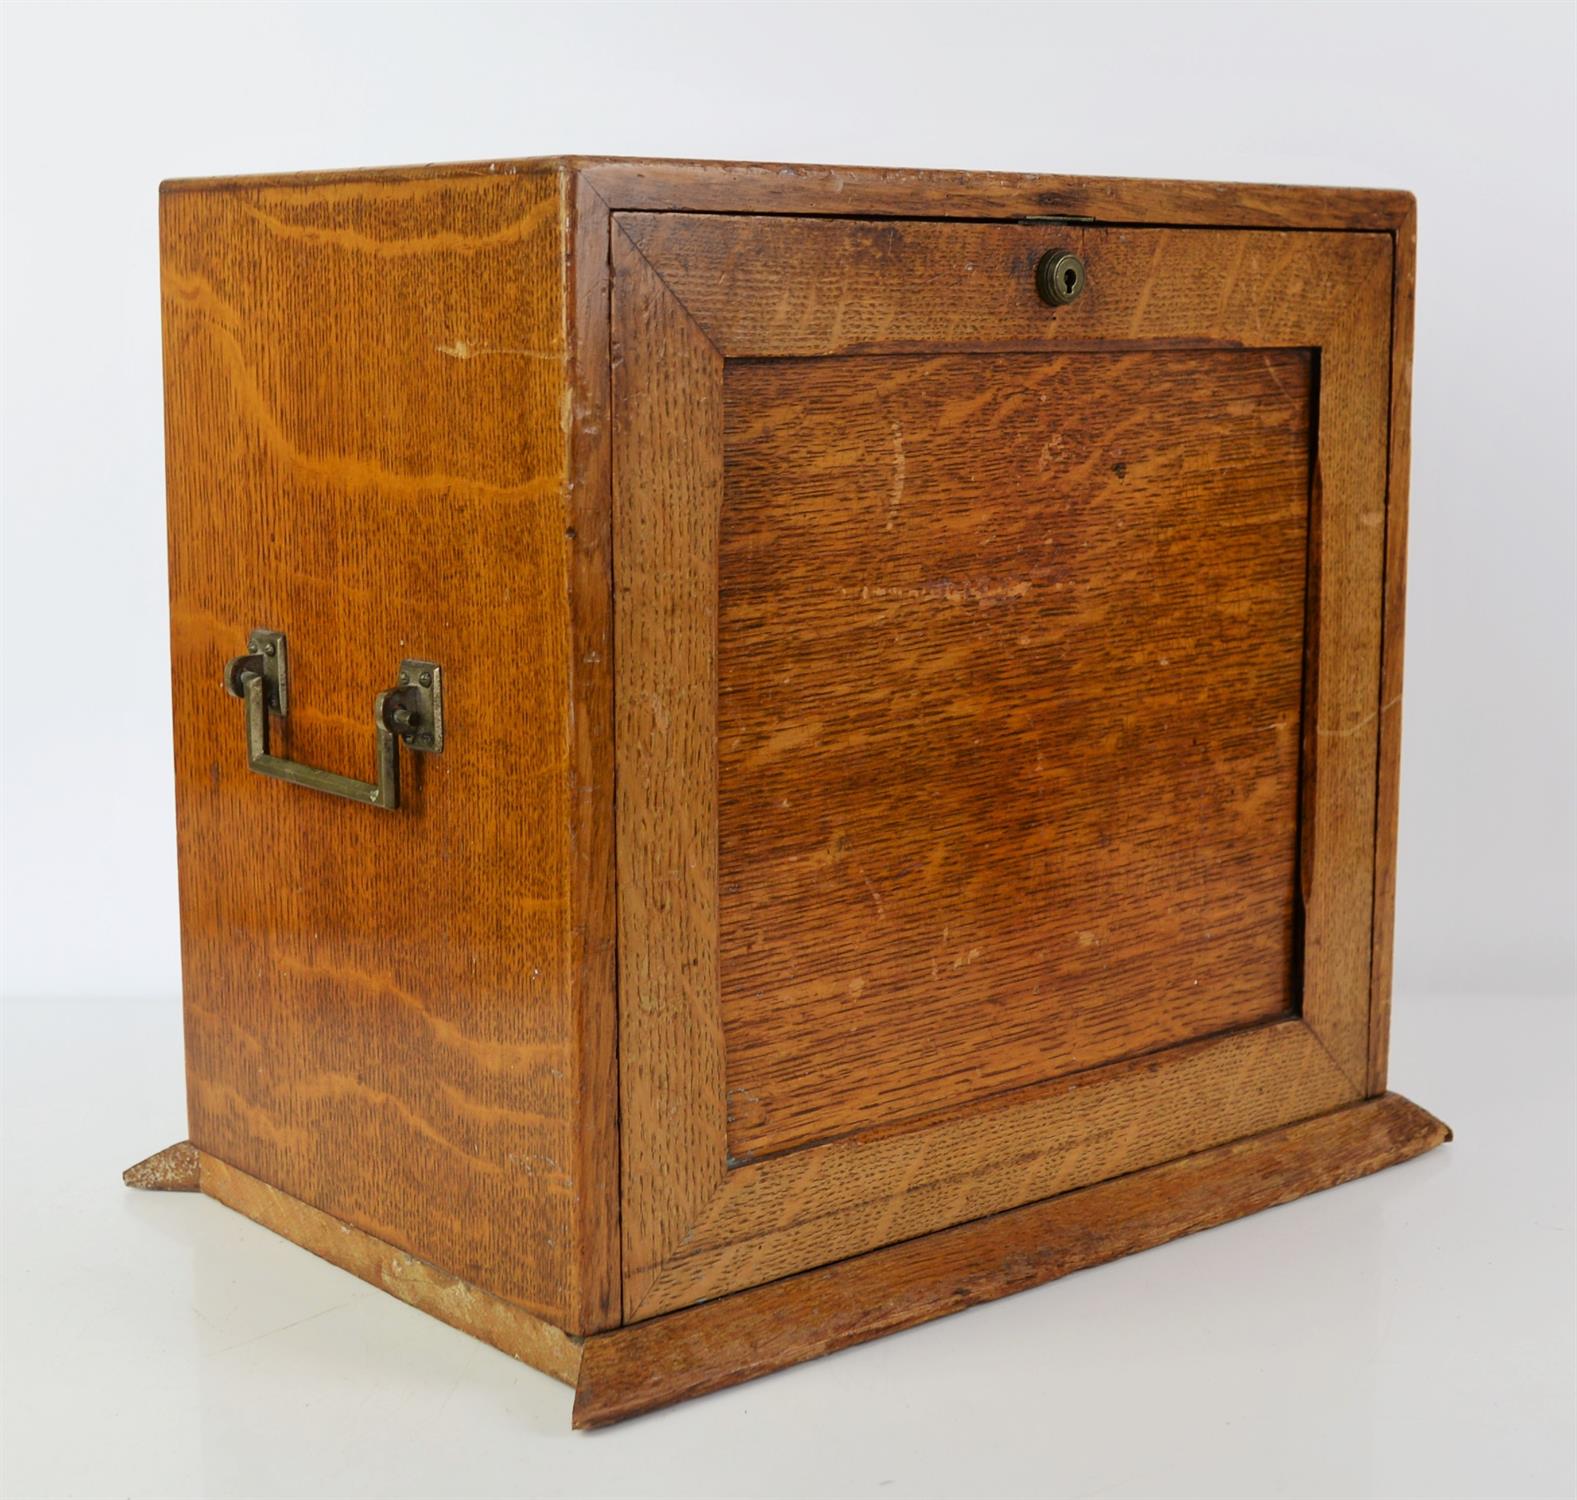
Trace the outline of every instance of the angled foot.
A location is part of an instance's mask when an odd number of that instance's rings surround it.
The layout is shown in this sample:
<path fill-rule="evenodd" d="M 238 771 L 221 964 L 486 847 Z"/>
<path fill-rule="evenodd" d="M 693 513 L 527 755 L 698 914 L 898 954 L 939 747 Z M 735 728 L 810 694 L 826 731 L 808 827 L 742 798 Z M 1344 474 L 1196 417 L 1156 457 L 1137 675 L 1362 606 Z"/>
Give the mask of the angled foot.
<path fill-rule="evenodd" d="M 200 1152 L 189 1142 L 183 1140 L 127 1168 L 122 1174 L 126 1186 L 146 1190 L 192 1192 L 200 1189 Z"/>

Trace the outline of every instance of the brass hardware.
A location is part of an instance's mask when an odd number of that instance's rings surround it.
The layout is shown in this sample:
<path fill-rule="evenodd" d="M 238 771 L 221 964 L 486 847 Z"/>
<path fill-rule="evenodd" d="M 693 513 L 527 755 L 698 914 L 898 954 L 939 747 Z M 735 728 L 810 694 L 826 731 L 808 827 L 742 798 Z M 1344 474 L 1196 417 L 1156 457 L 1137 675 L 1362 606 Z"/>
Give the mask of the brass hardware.
<path fill-rule="evenodd" d="M 1042 300 L 1053 306 L 1067 305 L 1078 299 L 1086 288 L 1086 270 L 1083 261 L 1071 251 L 1052 249 L 1042 256 L 1036 268 L 1036 288 Z"/>
<path fill-rule="evenodd" d="M 248 763 L 253 772 L 390 811 L 399 807 L 399 743 L 419 753 L 440 753 L 443 747 L 442 671 L 436 663 L 408 659 L 401 663 L 399 685 L 378 695 L 373 704 L 376 780 L 370 783 L 273 755 L 269 750 L 269 716 L 286 717 L 288 710 L 288 660 L 285 634 L 261 629 L 250 632 L 248 653 L 228 661 L 223 677 L 227 691 L 246 702 Z"/>

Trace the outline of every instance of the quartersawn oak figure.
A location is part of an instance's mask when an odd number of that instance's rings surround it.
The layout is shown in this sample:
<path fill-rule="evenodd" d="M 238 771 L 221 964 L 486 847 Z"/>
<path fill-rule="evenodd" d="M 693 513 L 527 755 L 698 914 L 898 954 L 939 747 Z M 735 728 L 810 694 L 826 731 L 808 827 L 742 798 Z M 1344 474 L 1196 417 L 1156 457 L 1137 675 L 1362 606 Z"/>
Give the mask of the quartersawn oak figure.
<path fill-rule="evenodd" d="M 165 185 L 162 204 L 176 756 L 191 1141 L 129 1173 L 136 1186 L 198 1188 L 416 1305 L 577 1386 L 576 1425 L 604 1423 L 1064 1274 L 1403 1160 L 1446 1139 L 1444 1126 L 1386 1089 L 1413 281 L 1413 199 L 1400 193 L 856 169 L 564 159 Z"/>

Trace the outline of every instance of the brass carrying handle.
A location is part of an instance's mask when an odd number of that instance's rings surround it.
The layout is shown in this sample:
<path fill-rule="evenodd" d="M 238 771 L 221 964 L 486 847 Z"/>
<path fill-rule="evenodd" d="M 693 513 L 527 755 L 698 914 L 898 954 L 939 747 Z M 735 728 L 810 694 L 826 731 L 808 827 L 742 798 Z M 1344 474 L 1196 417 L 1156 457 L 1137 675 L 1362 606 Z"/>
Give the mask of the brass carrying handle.
<path fill-rule="evenodd" d="M 399 808 L 399 743 L 419 753 L 440 753 L 443 747 L 442 672 L 436 663 L 408 659 L 401 663 L 399 686 L 379 694 L 373 704 L 376 780 L 370 783 L 273 755 L 269 750 L 269 715 L 285 717 L 288 710 L 287 640 L 283 633 L 261 629 L 250 632 L 248 653 L 228 661 L 223 680 L 230 694 L 245 700 L 248 761 L 251 771 L 283 781 L 386 810 Z"/>

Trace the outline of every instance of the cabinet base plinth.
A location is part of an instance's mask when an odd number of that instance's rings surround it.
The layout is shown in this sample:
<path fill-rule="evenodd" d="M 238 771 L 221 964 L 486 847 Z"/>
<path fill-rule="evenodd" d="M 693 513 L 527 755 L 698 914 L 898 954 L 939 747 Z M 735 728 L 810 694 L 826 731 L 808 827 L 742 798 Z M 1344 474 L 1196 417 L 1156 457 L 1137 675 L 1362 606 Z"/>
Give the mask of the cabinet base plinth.
<path fill-rule="evenodd" d="M 182 1142 L 125 1173 L 131 1187 L 199 1190 L 376 1286 L 576 1388 L 574 1426 L 601 1426 L 726 1387 L 1346 1182 L 1412 1158 L 1450 1139 L 1448 1127 L 1398 1094 L 1385 1094 L 1306 1121 L 631 1325 L 577 1338 L 511 1303 L 356 1229 Z"/>

